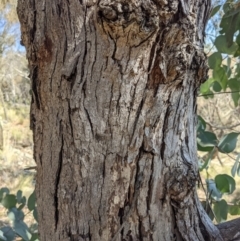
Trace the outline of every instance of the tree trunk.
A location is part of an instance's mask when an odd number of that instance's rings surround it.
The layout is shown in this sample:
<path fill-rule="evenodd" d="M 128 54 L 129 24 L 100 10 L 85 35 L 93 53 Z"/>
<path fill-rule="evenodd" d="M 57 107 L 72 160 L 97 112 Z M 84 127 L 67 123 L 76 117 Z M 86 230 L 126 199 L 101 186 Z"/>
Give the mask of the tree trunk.
<path fill-rule="evenodd" d="M 34 134 L 34 154 L 37 165 L 37 195 L 40 241 L 101 241 L 139 241 L 197 241 L 222 240 L 219 230 L 213 225 L 204 211 L 197 197 L 195 185 L 198 178 L 198 166 L 196 154 L 196 97 L 199 84 L 207 78 L 206 58 L 203 52 L 204 31 L 209 11 L 209 0 L 198 0 L 192 1 L 138 0 L 19 0 L 18 7 L 19 18 L 21 23 L 22 41 L 26 48 L 32 82 L 31 126 Z"/>

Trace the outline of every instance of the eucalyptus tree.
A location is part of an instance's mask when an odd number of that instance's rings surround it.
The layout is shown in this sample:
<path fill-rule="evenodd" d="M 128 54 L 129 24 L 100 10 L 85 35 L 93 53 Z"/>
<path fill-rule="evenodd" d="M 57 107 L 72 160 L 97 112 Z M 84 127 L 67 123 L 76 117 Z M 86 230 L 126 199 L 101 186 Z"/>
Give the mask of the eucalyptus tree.
<path fill-rule="evenodd" d="M 199 178 L 196 150 L 196 98 L 199 85 L 206 80 L 208 69 L 205 56 L 203 52 L 204 32 L 210 9 L 210 0 L 183 1 L 141 0 L 84 0 L 52 1 L 38 0 L 18 0 L 18 13 L 21 24 L 22 42 L 26 47 L 32 85 L 31 124 L 34 135 L 34 154 L 37 165 L 37 178 L 36 193 L 37 197 L 40 237 L 41 241 L 74 240 L 154 240 L 186 240 L 190 241 L 219 240 L 232 240 L 228 237 L 240 238 L 237 229 L 229 236 L 229 231 L 215 226 L 208 217 L 198 199 L 195 186 Z"/>

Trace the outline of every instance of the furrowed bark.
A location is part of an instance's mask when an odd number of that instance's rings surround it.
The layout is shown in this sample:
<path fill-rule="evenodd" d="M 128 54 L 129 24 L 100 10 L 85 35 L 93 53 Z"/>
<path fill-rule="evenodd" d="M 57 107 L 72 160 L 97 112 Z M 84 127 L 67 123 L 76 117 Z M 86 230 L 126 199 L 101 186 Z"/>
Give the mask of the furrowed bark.
<path fill-rule="evenodd" d="M 206 58 L 203 52 L 204 30 L 209 10 L 209 0 L 197 1 L 131 0 L 126 1 L 94 0 L 83 1 L 71 0 L 62 1 L 58 0 L 19 0 L 18 13 L 21 24 L 22 41 L 26 48 L 32 82 L 31 126 L 34 134 L 34 154 L 37 165 L 37 194 L 40 241 L 110 240 L 173 241 L 171 240 L 186 241 L 223 240 L 218 229 L 213 225 L 204 211 L 197 197 L 195 186 L 198 176 L 195 135 L 196 115 L 196 97 L 199 84 L 207 78 Z"/>
<path fill-rule="evenodd" d="M 238 219 L 231 220 L 217 225 L 218 229 L 219 229 L 224 240 L 225 241 L 240 241 L 240 229 L 239 231 L 240 223 L 240 218 L 236 218 Z"/>

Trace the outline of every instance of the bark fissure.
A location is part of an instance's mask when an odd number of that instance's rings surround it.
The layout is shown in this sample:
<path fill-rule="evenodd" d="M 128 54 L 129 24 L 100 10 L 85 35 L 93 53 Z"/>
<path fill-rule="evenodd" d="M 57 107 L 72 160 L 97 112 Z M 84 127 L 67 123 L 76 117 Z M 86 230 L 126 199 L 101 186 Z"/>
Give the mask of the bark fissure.
<path fill-rule="evenodd" d="M 55 61 L 54 62 L 52 71 L 50 79 L 50 92 L 52 92 L 52 84 L 54 73 L 55 72 L 58 59 L 58 53 L 56 53 L 56 56 L 54 56 Z"/>
<path fill-rule="evenodd" d="M 60 150 L 59 155 L 59 161 L 57 169 L 56 177 L 55 190 L 54 196 L 55 206 L 55 230 L 57 230 L 59 219 L 59 189 L 62 168 L 63 156 L 63 144 L 64 144 L 63 140 L 63 136 L 61 135 L 60 138 L 62 139 L 61 142 Z M 59 132 L 61 133 L 61 131 Z M 61 124 L 60 125 L 61 127 Z"/>
<path fill-rule="evenodd" d="M 84 107 L 85 112 L 90 126 L 91 128 L 92 135 L 94 136 L 94 131 L 93 124 L 91 120 L 91 118 L 87 109 Z"/>
<path fill-rule="evenodd" d="M 39 110 L 40 108 L 40 101 L 38 89 L 37 85 L 38 75 L 38 68 L 36 65 L 32 70 L 31 78 L 32 80 L 31 88 L 32 92 L 32 102 L 36 103 L 36 106 Z"/>
<path fill-rule="evenodd" d="M 79 84 L 82 82 L 84 82 L 85 84 L 84 77 L 85 73 L 85 69 L 84 69 L 86 64 L 87 52 L 88 52 L 87 49 L 88 51 L 87 44 L 89 42 L 85 41 L 87 40 L 85 39 L 84 43 L 84 51 L 82 59 L 81 69 L 80 74 L 81 72 L 81 77 L 79 82 L 76 83 Z M 84 32 L 83 36 L 86 36 L 85 38 L 86 38 L 87 38 L 86 30 L 86 13 L 87 15 L 86 11 L 85 11 L 83 19 L 84 19 L 84 25 L 83 23 Z"/>
<path fill-rule="evenodd" d="M 154 177 L 153 178 L 154 166 L 154 155 L 155 154 L 151 153 L 153 157 L 152 156 L 151 169 L 151 173 L 148 183 L 148 188 L 147 203 L 147 210 L 150 210 L 151 208 L 152 199 L 151 201 L 152 195 L 152 181 Z"/>
<path fill-rule="evenodd" d="M 134 119 L 132 134 L 131 138 L 130 139 L 130 143 L 132 143 L 134 136 L 137 124 L 141 114 L 142 109 L 144 105 L 144 99 L 142 99 L 138 107 L 135 118 Z"/>
<path fill-rule="evenodd" d="M 168 130 L 166 130 L 168 126 L 167 124 L 170 108 L 169 110 L 169 106 L 167 106 L 166 111 L 166 113 L 163 121 L 162 136 L 161 147 L 161 151 L 160 156 L 161 154 L 161 159 L 164 160 L 164 154 L 166 146 L 165 145 L 165 132 Z"/>

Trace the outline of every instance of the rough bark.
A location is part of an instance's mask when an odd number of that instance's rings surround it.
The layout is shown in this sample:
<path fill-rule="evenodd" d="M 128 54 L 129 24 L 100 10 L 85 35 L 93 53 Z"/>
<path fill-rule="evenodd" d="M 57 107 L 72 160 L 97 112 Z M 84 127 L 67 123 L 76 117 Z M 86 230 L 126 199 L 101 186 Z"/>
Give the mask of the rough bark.
<path fill-rule="evenodd" d="M 222 240 L 219 230 L 213 225 L 204 211 L 197 197 L 195 186 L 198 176 L 195 136 L 197 90 L 201 82 L 205 80 L 207 73 L 206 58 L 203 52 L 204 30 L 209 10 L 209 1 L 197 0 L 193 1 L 135 0 L 19 0 L 18 13 L 21 24 L 22 42 L 26 46 L 32 84 L 31 123 L 34 135 L 34 153 L 37 166 L 37 194 L 40 241 L 111 240 L 171 241 L 176 240 L 193 241 Z"/>
<path fill-rule="evenodd" d="M 240 224 L 240 218 L 233 220 L 223 223 L 217 225 L 218 229 L 219 229 L 222 236 L 225 241 L 240 241 L 240 228 L 239 230 Z"/>

